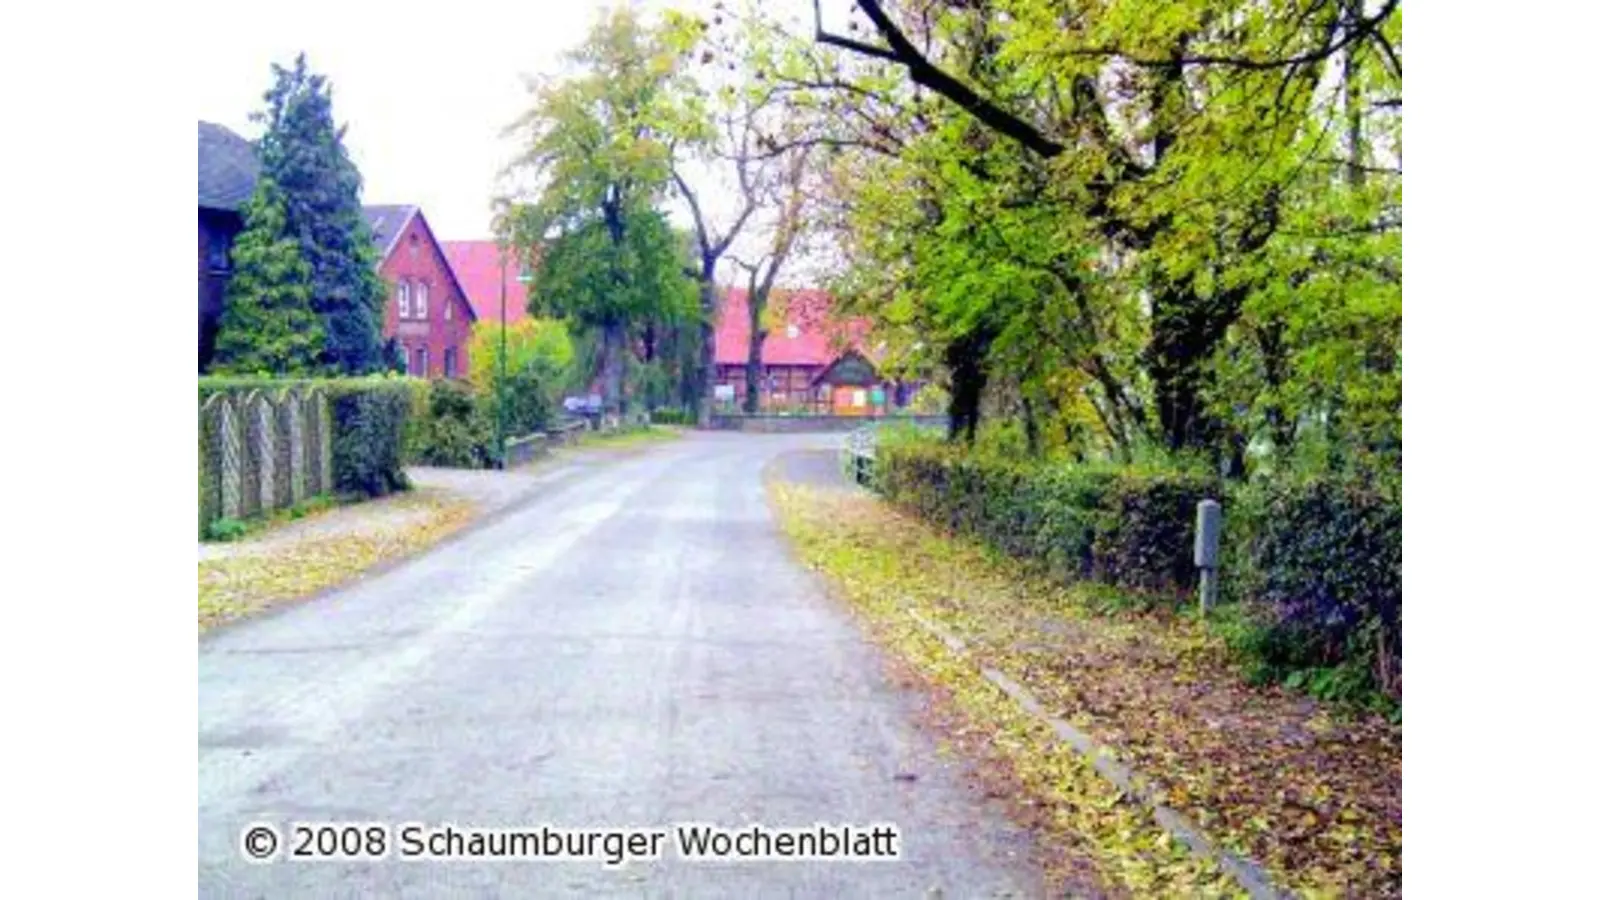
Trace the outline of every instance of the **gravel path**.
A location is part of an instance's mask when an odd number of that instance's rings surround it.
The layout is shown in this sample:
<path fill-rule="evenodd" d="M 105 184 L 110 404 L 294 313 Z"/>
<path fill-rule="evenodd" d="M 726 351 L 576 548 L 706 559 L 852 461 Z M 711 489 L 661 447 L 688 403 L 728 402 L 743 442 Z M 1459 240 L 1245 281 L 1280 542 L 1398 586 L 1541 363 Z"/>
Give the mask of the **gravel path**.
<path fill-rule="evenodd" d="M 790 450 L 829 447 L 839 436 L 765 436 L 699 433 L 594 467 L 553 465 L 526 504 L 507 500 L 503 515 L 422 556 L 310 603 L 203 638 L 199 649 L 199 886 L 202 896 L 1016 897 L 1040 895 L 1029 839 L 973 793 L 959 764 L 942 758 L 929 735 L 912 724 L 924 700 L 888 681 L 881 656 L 815 579 L 790 558 L 765 502 L 760 475 L 768 462 Z M 688 862 L 669 843 L 662 858 L 610 869 L 596 862 L 244 862 L 237 842 L 245 824 L 260 821 L 418 822 L 464 826 L 668 827 L 681 822 L 781 826 L 893 822 L 903 837 L 898 862 Z"/>

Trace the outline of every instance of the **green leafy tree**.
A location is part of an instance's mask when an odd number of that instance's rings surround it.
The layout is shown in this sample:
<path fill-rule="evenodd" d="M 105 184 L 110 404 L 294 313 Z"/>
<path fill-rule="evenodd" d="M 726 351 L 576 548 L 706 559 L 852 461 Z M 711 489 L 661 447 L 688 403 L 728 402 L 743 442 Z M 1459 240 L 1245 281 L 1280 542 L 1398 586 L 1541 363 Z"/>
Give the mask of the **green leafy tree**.
<path fill-rule="evenodd" d="M 377 253 L 360 206 L 361 178 L 343 145 L 344 128 L 335 126 L 332 110 L 332 89 L 325 77 L 311 72 L 302 53 L 291 68 L 273 65 L 274 85 L 265 95 L 266 108 L 254 117 L 266 125 L 259 147 L 263 175 L 274 180 L 283 192 L 288 233 L 298 241 L 301 254 L 311 268 L 312 305 L 324 324 L 323 362 L 331 369 L 348 374 L 376 372 L 388 367 L 381 334 L 385 287 L 376 272 Z"/>
<path fill-rule="evenodd" d="M 815 44 L 774 39 L 768 76 L 824 112 L 816 129 L 793 140 L 835 150 L 833 177 L 838 239 L 850 264 L 839 285 L 857 307 L 873 315 L 893 346 L 938 368 L 950 387 L 953 426 L 970 438 L 981 409 L 1022 418 L 1035 448 L 1043 419 L 1070 421 L 1082 440 L 1106 441 L 1124 459 L 1152 445 L 1170 453 L 1203 452 L 1235 473 L 1261 447 L 1271 456 L 1322 446 L 1334 467 L 1399 463 L 1400 4 L 1310 0 L 1263 5 L 1243 0 L 1102 0 L 1063 16 L 1058 4 L 1029 0 L 944 6 L 932 17 L 898 4 L 856 0 L 848 23 L 817 20 Z M 1096 427 L 1083 429 L 1086 407 Z"/>
<path fill-rule="evenodd" d="M 300 254 L 298 242 L 286 232 L 286 217 L 283 193 L 269 177 L 262 177 L 243 210 L 244 228 L 233 245 L 234 274 L 228 284 L 217 338 L 214 370 L 218 373 L 299 375 L 317 372 L 323 339 L 321 323 L 311 306 L 311 269 Z"/>
<path fill-rule="evenodd" d="M 534 106 L 512 128 L 524 135 L 528 146 L 511 170 L 533 176 L 542 185 L 535 200 L 508 204 L 499 227 L 524 256 L 539 246 L 540 274 L 529 302 L 537 314 L 567 317 L 580 329 L 597 333 L 602 393 L 608 412 L 627 412 L 625 368 L 639 327 L 662 309 L 680 306 L 685 278 L 675 238 L 654 205 L 664 196 L 670 178 L 669 147 L 675 114 L 669 98 L 699 26 L 673 13 L 655 27 L 640 21 L 631 10 L 624 8 L 604 14 L 584 44 L 568 57 L 576 71 L 572 76 L 536 87 Z"/>
<path fill-rule="evenodd" d="M 559 321 L 528 318 L 505 327 L 505 426 L 510 437 L 547 429 L 557 415 L 562 394 L 569 385 L 575 357 L 573 342 L 564 324 Z M 495 418 L 495 405 L 500 397 L 501 349 L 501 331 L 499 322 L 480 321 L 474 325 L 467 347 L 468 378 L 491 423 Z"/>

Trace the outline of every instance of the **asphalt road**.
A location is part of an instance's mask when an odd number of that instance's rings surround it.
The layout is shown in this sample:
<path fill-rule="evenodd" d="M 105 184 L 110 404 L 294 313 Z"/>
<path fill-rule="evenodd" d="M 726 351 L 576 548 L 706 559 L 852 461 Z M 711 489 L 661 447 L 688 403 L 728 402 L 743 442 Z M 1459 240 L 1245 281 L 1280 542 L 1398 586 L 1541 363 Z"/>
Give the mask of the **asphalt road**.
<path fill-rule="evenodd" d="M 699 434 L 597 465 L 555 470 L 539 497 L 420 557 L 320 599 L 209 635 L 199 647 L 199 882 L 201 897 L 367 896 L 948 897 L 1037 896 L 1027 839 L 965 785 L 958 766 L 935 755 L 934 738 L 914 725 L 919 698 L 887 681 L 878 652 L 817 580 L 790 558 L 765 501 L 760 473 L 769 461 L 799 449 L 835 445 L 839 436 Z M 270 822 L 291 842 L 290 822 L 418 823 L 463 828 L 670 828 L 680 822 L 797 827 L 819 822 L 898 825 L 900 861 L 685 861 L 670 836 L 660 857 L 609 868 L 600 861 L 450 861 L 401 859 L 391 830 L 389 858 L 370 862 L 244 859 L 239 836 L 248 823 Z"/>

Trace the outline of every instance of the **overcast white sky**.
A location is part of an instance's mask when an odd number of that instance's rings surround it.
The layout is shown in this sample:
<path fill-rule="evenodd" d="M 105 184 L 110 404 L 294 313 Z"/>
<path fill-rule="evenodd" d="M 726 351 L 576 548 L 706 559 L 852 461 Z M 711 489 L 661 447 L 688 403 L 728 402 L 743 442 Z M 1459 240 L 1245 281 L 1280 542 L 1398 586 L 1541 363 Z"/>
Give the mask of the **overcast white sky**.
<path fill-rule="evenodd" d="M 528 101 L 521 75 L 555 72 L 562 52 L 580 42 L 604 4 L 590 0 L 527 0 L 517 3 L 458 0 L 445 3 L 372 5 L 324 1 L 286 0 L 265 9 L 227 13 L 215 39 L 196 42 L 196 115 L 255 139 L 261 130 L 248 120 L 271 81 L 270 63 L 288 64 L 304 49 L 313 70 L 328 76 L 333 84 L 335 120 L 348 125 L 346 144 L 365 180 L 363 202 L 420 204 L 441 240 L 489 237 L 489 203 L 498 173 L 516 149 L 499 133 L 525 109 Z M 677 0 L 676 7 L 709 9 L 712 0 Z M 796 6 L 810 16 L 806 0 L 783 0 L 782 6 Z M 636 5 L 652 10 L 669 4 L 654 0 Z"/>

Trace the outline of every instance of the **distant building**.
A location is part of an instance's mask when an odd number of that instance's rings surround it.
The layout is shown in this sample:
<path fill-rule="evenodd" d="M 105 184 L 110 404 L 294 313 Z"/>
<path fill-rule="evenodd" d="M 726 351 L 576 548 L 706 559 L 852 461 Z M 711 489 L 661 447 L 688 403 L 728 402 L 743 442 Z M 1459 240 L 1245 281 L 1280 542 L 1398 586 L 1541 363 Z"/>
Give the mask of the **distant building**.
<path fill-rule="evenodd" d="M 864 346 L 871 325 L 866 319 L 835 317 L 833 298 L 821 290 L 794 290 L 769 299 L 769 316 L 775 316 L 762 345 L 759 401 L 761 409 L 857 415 L 880 413 L 909 400 L 908 387 L 880 378 L 871 348 Z M 747 290 L 727 287 L 722 290 L 715 333 L 715 386 L 723 405 L 743 406 L 746 393 L 751 331 Z"/>
<path fill-rule="evenodd" d="M 383 327 L 384 338 L 394 338 L 404 354 L 408 373 L 419 377 L 438 378 L 464 377 L 467 371 L 467 343 L 476 314 L 451 265 L 418 206 L 411 205 L 375 205 L 362 208 L 381 256 L 378 271 L 388 288 Z"/>
<path fill-rule="evenodd" d="M 232 272 L 231 250 L 234 239 L 243 227 L 241 209 L 253 192 L 260 168 L 252 143 L 223 126 L 202 121 L 198 123 L 198 191 L 199 247 L 198 251 L 199 309 L 199 371 L 203 373 L 209 368 L 214 352 L 216 332 L 222 309 L 225 289 Z"/>
<path fill-rule="evenodd" d="M 498 322 L 501 316 L 502 286 L 506 322 L 513 325 L 527 315 L 528 293 L 532 272 L 523 273 L 521 264 L 509 255 L 503 261 L 499 246 L 495 240 L 459 240 L 440 243 L 444 253 L 465 291 L 469 302 L 480 320 Z"/>

